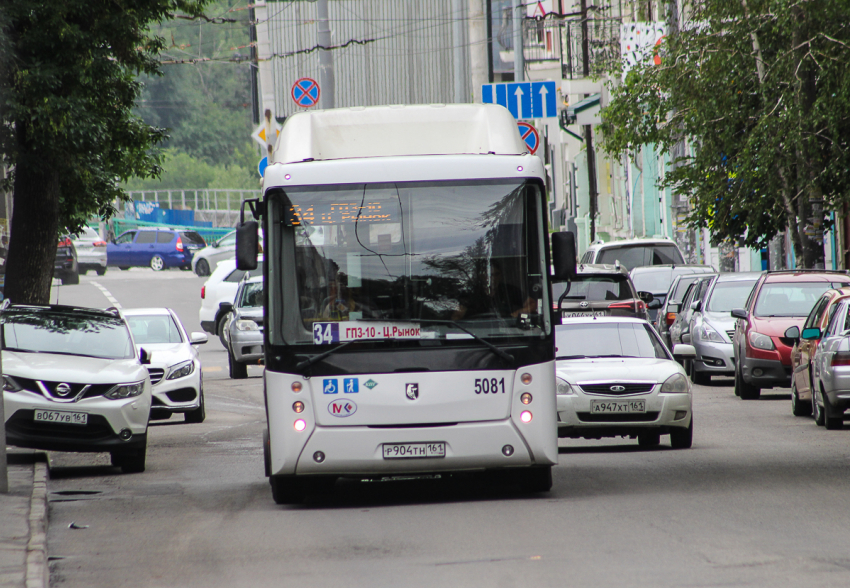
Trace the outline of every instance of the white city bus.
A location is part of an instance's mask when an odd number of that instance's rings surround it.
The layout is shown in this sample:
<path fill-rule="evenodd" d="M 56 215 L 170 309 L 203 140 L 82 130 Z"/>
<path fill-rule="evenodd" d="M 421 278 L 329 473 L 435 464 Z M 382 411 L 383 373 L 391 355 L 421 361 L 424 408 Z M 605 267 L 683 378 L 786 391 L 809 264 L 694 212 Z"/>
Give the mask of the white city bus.
<path fill-rule="evenodd" d="M 544 172 L 540 157 L 529 155 L 508 110 L 495 105 L 436 105 L 341 109 L 297 113 L 286 121 L 265 175 L 263 200 L 249 204 L 263 223 L 265 292 L 264 319 L 265 369 L 264 384 L 268 430 L 264 442 L 266 470 L 276 503 L 296 502 L 338 477 L 382 478 L 387 476 L 493 470 L 508 471 L 532 492 L 551 488 L 551 467 L 558 459 L 553 336 Z M 239 226 L 238 263 L 247 270 L 255 259 L 256 224 L 251 220 Z"/>

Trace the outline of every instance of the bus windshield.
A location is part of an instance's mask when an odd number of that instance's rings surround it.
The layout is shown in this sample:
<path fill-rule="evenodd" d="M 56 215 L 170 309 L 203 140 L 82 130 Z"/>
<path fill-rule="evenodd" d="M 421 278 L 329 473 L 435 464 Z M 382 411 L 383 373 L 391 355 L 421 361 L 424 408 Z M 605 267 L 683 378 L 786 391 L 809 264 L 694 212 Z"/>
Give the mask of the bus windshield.
<path fill-rule="evenodd" d="M 282 304 L 271 304 L 277 326 L 269 336 L 278 344 L 323 344 L 356 339 L 428 339 L 432 345 L 441 340 L 475 337 L 498 338 L 537 337 L 549 330 L 542 253 L 543 227 L 537 186 L 522 180 L 483 180 L 456 182 L 416 182 L 297 187 L 269 199 L 278 243 L 270 253 L 281 256 L 279 281 L 270 294 L 282 298 Z"/>

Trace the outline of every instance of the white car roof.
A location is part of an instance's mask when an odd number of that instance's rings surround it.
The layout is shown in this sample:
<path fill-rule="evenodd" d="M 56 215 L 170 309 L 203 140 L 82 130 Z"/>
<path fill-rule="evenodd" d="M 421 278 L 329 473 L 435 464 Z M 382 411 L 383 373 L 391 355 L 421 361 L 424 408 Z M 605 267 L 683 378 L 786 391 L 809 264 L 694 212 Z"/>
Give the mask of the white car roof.
<path fill-rule="evenodd" d="M 669 245 L 673 245 L 678 247 L 674 241 L 668 238 L 643 238 L 637 239 L 620 240 L 604 242 L 593 242 L 587 249 L 596 249 L 608 247 L 617 247 L 633 245 L 662 244 Z"/>

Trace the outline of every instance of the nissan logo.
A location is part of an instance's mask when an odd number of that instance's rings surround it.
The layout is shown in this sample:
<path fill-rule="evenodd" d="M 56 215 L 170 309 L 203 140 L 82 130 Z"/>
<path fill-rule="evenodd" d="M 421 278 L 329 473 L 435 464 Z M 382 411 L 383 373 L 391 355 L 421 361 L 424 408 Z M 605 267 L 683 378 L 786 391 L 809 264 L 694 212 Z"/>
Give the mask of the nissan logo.
<path fill-rule="evenodd" d="M 623 392 L 626 390 L 625 386 L 619 385 L 615 385 L 610 387 L 611 392 Z"/>
<path fill-rule="evenodd" d="M 66 397 L 70 394 L 72 389 L 70 385 L 66 383 L 61 383 L 56 386 L 55 392 L 58 396 L 62 397 Z"/>

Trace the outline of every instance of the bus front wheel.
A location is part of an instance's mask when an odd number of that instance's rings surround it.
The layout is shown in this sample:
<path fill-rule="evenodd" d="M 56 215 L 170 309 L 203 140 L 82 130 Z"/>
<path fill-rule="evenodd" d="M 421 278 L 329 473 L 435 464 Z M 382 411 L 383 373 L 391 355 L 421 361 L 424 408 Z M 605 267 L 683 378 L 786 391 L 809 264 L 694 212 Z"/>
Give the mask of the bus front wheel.
<path fill-rule="evenodd" d="M 533 493 L 550 491 L 553 483 L 552 480 L 551 466 L 540 467 L 536 466 L 528 469 L 524 476 L 524 485 L 526 490 Z"/>
<path fill-rule="evenodd" d="M 306 496 L 306 490 L 303 480 L 293 476 L 270 476 L 270 482 L 273 498 L 276 504 L 294 504 L 302 502 Z"/>

